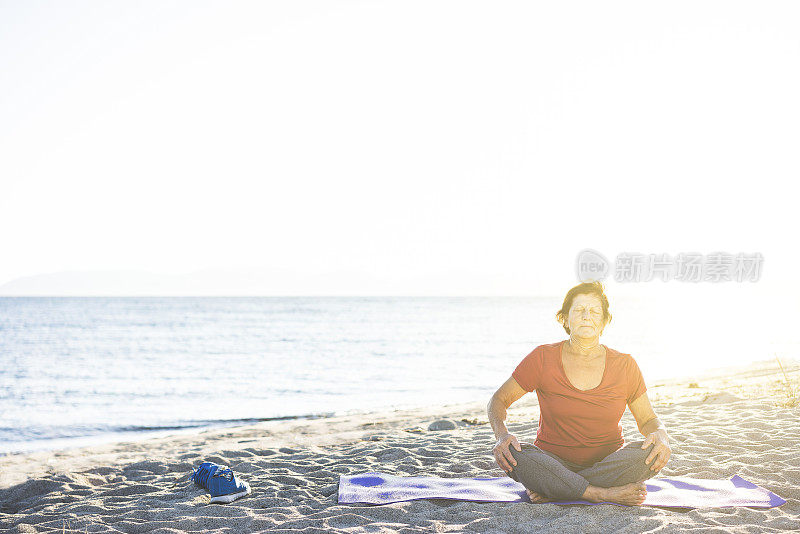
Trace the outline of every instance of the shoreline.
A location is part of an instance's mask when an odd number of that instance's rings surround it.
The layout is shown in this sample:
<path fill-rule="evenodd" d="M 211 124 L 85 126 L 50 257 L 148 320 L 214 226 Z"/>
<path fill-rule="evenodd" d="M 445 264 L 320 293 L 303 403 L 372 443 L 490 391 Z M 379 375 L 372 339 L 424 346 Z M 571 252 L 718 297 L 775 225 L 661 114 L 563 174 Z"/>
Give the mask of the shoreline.
<path fill-rule="evenodd" d="M 234 448 L 234 443 L 245 443 L 238 438 L 254 438 L 247 443 L 258 441 L 260 446 L 281 447 L 345 444 L 363 439 L 363 431 L 359 429 L 368 425 L 361 420 L 380 420 L 374 427 L 398 430 L 419 416 L 432 420 L 439 418 L 479 420 L 488 424 L 486 409 L 487 400 L 395 409 L 382 409 L 327 416 L 291 417 L 272 418 L 257 423 L 204 428 L 204 430 L 188 429 L 163 435 L 41 450 L 0 453 L 0 490 L 22 481 L 21 477 L 25 472 L 41 474 L 83 466 L 88 468 L 96 464 L 88 459 L 129 460 L 147 457 L 146 444 L 157 450 L 185 447 L 201 438 L 207 440 L 215 446 L 224 444 L 226 449 Z M 683 378 L 674 378 L 655 381 L 648 387 L 647 392 L 654 409 L 680 404 L 744 400 L 770 400 L 781 404 L 780 391 L 785 381 L 777 362 L 771 368 L 767 360 L 749 365 L 715 369 Z M 538 420 L 538 401 L 535 392 L 526 395 L 508 409 L 509 415 L 531 416 Z M 783 368 L 790 381 L 800 391 L 800 365 L 793 363 Z M 9 464 L 18 462 L 25 464 L 29 469 L 15 469 Z M 214 446 L 203 449 L 211 455 Z M 535 413 L 531 413 L 530 406 L 536 406 Z"/>
<path fill-rule="evenodd" d="M 406 404 L 399 407 L 383 407 L 372 410 L 351 409 L 337 415 L 336 412 L 254 418 L 242 423 L 227 421 L 222 421 L 218 424 L 190 426 L 179 428 L 134 432 L 123 431 L 84 436 L 43 440 L 63 444 L 12 451 L 0 451 L 0 458 L 41 453 L 54 453 L 77 449 L 88 449 L 109 445 L 140 442 L 150 440 L 218 431 L 249 428 L 268 423 L 285 421 L 301 423 L 312 420 L 331 420 L 337 418 L 353 416 L 383 416 L 387 414 L 412 410 L 427 410 L 430 406 L 425 404 L 417 405 Z M 726 387 L 730 381 L 728 377 L 737 376 L 757 381 L 765 377 L 774 379 L 770 384 L 762 385 L 763 395 L 768 395 L 768 391 L 783 377 L 783 371 L 790 379 L 800 377 L 800 361 L 786 358 L 782 372 L 776 360 L 760 360 L 749 364 L 709 369 L 703 372 L 675 378 L 670 378 L 653 381 L 652 385 L 648 384 L 648 393 L 655 407 L 658 402 L 660 388 L 670 388 L 684 384 L 698 383 L 698 390 L 711 385 L 719 388 Z M 443 408 L 471 405 L 479 401 L 439 405 Z M 733 385 L 734 389 L 753 399 L 753 395 Z M 0 477 L 0 488 L 2 488 L 2 477 Z M 529 395 L 535 397 L 535 392 Z M 527 395 L 523 400 L 528 401 Z"/>

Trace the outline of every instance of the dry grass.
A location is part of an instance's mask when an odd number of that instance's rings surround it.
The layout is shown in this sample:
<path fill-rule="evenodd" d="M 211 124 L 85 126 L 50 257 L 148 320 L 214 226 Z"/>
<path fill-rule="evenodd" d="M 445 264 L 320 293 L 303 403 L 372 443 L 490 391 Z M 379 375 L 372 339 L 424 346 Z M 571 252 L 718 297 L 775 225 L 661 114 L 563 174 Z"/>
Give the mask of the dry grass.
<path fill-rule="evenodd" d="M 778 357 L 776 355 L 776 360 L 777 360 L 784 377 L 784 381 L 782 385 L 782 392 L 785 398 L 775 404 L 778 406 L 783 407 L 796 407 L 800 401 L 800 390 L 797 385 L 793 384 L 788 377 Z"/>
<path fill-rule="evenodd" d="M 88 527 L 87 525 L 83 531 L 73 530 L 73 528 L 71 524 L 65 524 L 65 520 L 62 520 L 62 534 L 64 534 L 68 532 L 71 533 L 76 532 L 80 532 L 88 534 Z M 69 530 L 65 530 L 68 528 L 69 526 Z"/>

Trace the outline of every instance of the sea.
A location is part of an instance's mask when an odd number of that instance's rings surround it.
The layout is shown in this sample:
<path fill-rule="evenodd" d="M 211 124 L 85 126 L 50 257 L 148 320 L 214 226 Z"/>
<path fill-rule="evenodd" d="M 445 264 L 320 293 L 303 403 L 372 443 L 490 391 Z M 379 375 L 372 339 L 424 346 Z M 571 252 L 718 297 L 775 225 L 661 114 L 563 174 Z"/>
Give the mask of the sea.
<path fill-rule="evenodd" d="M 313 418 L 479 401 L 486 403 L 517 365 L 535 346 L 567 339 L 567 334 L 554 318 L 562 299 L 550 297 L 0 297 L 0 455 L 131 440 L 280 419 Z M 752 326 L 754 317 L 739 314 L 738 321 L 750 321 L 749 338 L 734 323 L 722 334 L 695 327 L 704 314 L 665 312 L 662 307 L 632 298 L 615 300 L 612 307 L 614 317 L 601 338 L 601 343 L 634 356 L 648 383 L 707 369 L 770 359 L 776 353 L 797 355 L 797 342 L 786 332 L 787 340 L 772 335 L 771 343 L 764 343 L 767 326 Z"/>

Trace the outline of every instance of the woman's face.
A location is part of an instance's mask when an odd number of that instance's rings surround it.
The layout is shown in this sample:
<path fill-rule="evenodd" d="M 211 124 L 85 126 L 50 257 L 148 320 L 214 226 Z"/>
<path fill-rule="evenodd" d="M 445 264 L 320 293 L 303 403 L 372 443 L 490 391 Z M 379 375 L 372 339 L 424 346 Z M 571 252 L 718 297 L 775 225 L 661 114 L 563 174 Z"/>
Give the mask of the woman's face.
<path fill-rule="evenodd" d="M 600 298 L 595 295 L 585 294 L 578 294 L 573 300 L 568 317 L 570 333 L 573 336 L 584 338 L 594 338 L 600 336 L 605 326 L 602 304 Z"/>

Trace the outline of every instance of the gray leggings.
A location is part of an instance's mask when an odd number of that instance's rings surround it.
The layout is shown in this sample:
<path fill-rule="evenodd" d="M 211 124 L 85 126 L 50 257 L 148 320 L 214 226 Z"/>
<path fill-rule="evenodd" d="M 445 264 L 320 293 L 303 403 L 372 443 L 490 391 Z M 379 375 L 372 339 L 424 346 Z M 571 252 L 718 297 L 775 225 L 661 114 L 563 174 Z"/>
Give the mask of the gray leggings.
<path fill-rule="evenodd" d="M 606 488 L 624 485 L 629 483 L 641 482 L 654 476 L 658 473 L 650 469 L 653 462 L 646 464 L 645 462 L 654 445 L 652 444 L 645 449 L 641 448 L 645 441 L 628 442 L 621 448 L 589 467 L 574 463 L 526 442 L 520 442 L 522 450 L 518 451 L 514 446 L 510 446 L 511 454 L 517 463 L 509 474 L 511 478 L 523 484 L 526 488 L 547 498 L 562 500 L 580 500 L 589 485 Z"/>

